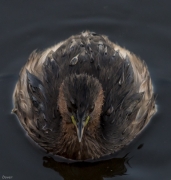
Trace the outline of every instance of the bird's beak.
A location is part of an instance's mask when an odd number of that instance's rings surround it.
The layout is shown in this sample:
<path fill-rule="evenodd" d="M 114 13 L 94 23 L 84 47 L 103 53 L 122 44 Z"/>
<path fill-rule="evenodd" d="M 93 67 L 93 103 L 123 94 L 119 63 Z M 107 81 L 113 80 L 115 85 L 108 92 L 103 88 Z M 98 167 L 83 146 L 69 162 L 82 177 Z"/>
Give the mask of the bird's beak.
<path fill-rule="evenodd" d="M 77 125 L 77 134 L 79 142 L 81 142 L 83 135 L 84 127 L 82 121 L 79 121 Z"/>
<path fill-rule="evenodd" d="M 79 142 L 81 142 L 83 136 L 84 126 L 83 121 L 84 123 L 84 114 L 82 117 L 78 116 L 78 121 L 76 126 L 77 130 L 77 134 Z"/>

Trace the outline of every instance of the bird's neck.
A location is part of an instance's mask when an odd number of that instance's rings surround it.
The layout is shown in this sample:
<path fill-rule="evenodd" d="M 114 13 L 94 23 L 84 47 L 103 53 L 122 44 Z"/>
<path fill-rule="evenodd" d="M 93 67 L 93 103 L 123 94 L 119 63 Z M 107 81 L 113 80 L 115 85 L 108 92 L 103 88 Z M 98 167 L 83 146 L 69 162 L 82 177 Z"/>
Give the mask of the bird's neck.
<path fill-rule="evenodd" d="M 96 101 L 94 110 L 91 115 L 90 121 L 89 122 L 86 126 L 84 130 L 83 137 L 81 142 L 78 141 L 78 138 L 76 128 L 73 123 L 72 123 L 70 118 L 71 118 L 65 111 L 67 107 L 66 102 L 61 100 L 64 96 L 62 90 L 60 93 L 60 99 L 58 103 L 59 105 L 60 103 L 60 112 L 62 109 L 62 118 L 60 130 L 59 140 L 57 140 L 58 144 L 57 146 L 57 150 L 56 154 L 72 159 L 84 159 L 97 158 L 103 155 L 104 150 L 103 149 L 103 145 L 101 139 L 101 130 L 100 117 L 102 109 L 104 94 L 103 96 L 103 91 L 101 90 Z"/>
<path fill-rule="evenodd" d="M 103 144 L 100 138 L 101 138 L 101 134 L 100 123 L 97 121 L 93 121 L 88 124 L 85 128 L 82 140 L 81 142 L 78 141 L 78 137 L 77 135 L 75 126 L 71 123 L 66 123 L 66 121 L 62 121 L 61 125 L 61 129 L 60 133 L 59 140 L 57 140 L 58 144 L 56 148 L 57 148 L 57 153 L 58 155 L 66 157 L 66 158 L 79 160 L 97 158 L 103 156 L 104 150 Z"/>
<path fill-rule="evenodd" d="M 93 111 L 90 116 L 90 119 L 87 125 L 85 126 L 82 140 L 83 141 L 79 142 L 75 125 L 71 122 L 71 118 L 69 114 L 68 115 L 67 103 L 65 99 L 64 91 L 63 87 L 63 83 L 62 83 L 59 89 L 59 95 L 58 102 L 59 110 L 61 114 L 62 118 L 60 130 L 60 134 L 57 147 L 57 152 L 55 153 L 65 157 L 73 159 L 86 159 L 100 156 L 103 154 L 102 149 L 103 149 L 103 145 L 101 142 L 100 135 L 101 127 L 100 120 L 100 116 L 102 111 L 102 107 L 104 99 L 104 94 L 101 84 L 97 95 L 97 99 L 95 101 L 95 106 Z"/>

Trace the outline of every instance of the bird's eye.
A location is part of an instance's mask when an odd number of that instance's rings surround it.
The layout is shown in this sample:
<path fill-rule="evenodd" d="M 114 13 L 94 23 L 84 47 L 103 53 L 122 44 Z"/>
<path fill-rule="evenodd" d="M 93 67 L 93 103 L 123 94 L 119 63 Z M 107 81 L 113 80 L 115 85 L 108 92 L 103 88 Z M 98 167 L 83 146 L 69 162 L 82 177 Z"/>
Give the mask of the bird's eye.
<path fill-rule="evenodd" d="M 68 110 L 71 114 L 72 112 L 72 108 L 68 106 L 67 107 Z"/>
<path fill-rule="evenodd" d="M 94 105 L 92 105 L 89 110 L 90 114 L 94 109 Z"/>
<path fill-rule="evenodd" d="M 74 112 L 77 108 L 76 104 L 72 104 L 72 107 L 74 108 Z"/>
<path fill-rule="evenodd" d="M 73 107 L 74 111 L 77 109 L 76 103 L 75 103 L 74 99 L 70 99 L 71 105 Z"/>
<path fill-rule="evenodd" d="M 70 98 L 70 101 L 72 105 L 76 103 L 75 102 L 73 98 Z"/>

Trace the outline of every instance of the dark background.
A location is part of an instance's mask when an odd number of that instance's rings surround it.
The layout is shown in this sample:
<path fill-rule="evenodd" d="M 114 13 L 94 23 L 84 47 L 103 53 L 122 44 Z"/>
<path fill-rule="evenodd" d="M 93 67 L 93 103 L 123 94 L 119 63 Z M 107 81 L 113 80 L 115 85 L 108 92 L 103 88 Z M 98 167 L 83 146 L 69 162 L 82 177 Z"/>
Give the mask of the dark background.
<path fill-rule="evenodd" d="M 97 180 L 108 179 L 141 180 L 171 180 L 171 50 L 171 0 L 154 0 L 150 1 L 124 0 L 87 0 L 83 1 L 75 0 L 68 1 L 68 0 L 57 1 L 53 0 L 38 0 L 34 1 L 14 0 L 1 0 L 0 3 L 0 180 L 3 176 L 11 176 L 15 180 L 29 180 L 33 179 L 38 180 L 52 179 L 61 180 L 88 179 Z M 70 165 L 58 163 L 59 159 L 57 158 L 56 162 L 52 159 L 48 158 L 49 155 L 35 145 L 26 135 L 15 116 L 10 114 L 12 107 L 12 94 L 20 69 L 25 63 L 29 55 L 34 49 L 38 49 L 42 50 L 69 37 L 70 35 L 75 34 L 87 29 L 99 33 L 107 35 L 109 39 L 128 49 L 138 55 L 146 61 L 153 81 L 155 93 L 158 94 L 157 103 L 158 111 L 144 131 L 125 149 L 113 156 L 112 160 L 110 160 L 96 164 L 88 164 Z M 126 160 L 123 157 L 128 153 Z"/>

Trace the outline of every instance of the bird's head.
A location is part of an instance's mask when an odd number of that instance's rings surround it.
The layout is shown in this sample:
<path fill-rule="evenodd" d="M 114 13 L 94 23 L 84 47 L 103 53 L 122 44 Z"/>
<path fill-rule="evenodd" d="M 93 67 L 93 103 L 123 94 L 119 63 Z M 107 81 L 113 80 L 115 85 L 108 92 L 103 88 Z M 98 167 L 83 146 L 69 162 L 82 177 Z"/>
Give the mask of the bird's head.
<path fill-rule="evenodd" d="M 104 97 L 102 87 L 99 81 L 95 78 L 86 74 L 82 74 L 78 75 L 77 74 L 73 74 L 65 79 L 61 85 L 60 87 L 59 94 L 59 98 L 58 102 L 59 110 L 62 116 L 63 120 L 67 123 L 72 123 L 75 127 L 76 129 L 79 142 L 81 142 L 83 135 L 84 129 L 90 125 L 98 121 L 100 122 L 99 120 L 103 103 L 103 99 Z"/>

